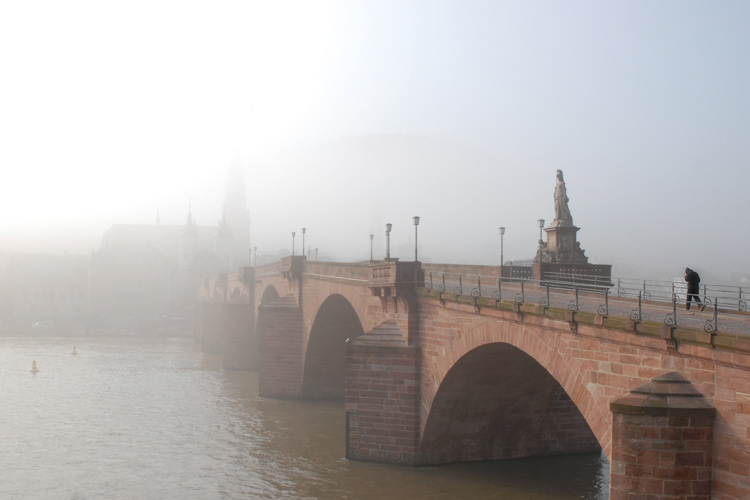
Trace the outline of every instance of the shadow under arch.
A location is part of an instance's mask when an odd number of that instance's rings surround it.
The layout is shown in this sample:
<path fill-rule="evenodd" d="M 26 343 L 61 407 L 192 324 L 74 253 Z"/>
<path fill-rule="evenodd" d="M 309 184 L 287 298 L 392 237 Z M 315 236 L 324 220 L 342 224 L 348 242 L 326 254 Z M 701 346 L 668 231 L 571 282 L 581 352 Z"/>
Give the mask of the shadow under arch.
<path fill-rule="evenodd" d="M 525 457 L 599 452 L 601 448 L 592 430 L 578 408 L 555 378 L 533 358 L 518 348 L 506 343 L 490 343 L 478 347 L 468 352 L 450 368 L 437 392 L 425 425 L 420 446 L 420 455 L 424 464 L 438 464 L 458 462 L 507 459 Z"/>
<path fill-rule="evenodd" d="M 303 398 L 314 399 L 343 399 L 345 395 L 345 385 L 346 341 L 361 336 L 364 332 L 356 312 L 347 299 L 337 294 L 329 297 L 322 303 L 317 313 L 311 329 L 305 357 L 302 392 Z"/>

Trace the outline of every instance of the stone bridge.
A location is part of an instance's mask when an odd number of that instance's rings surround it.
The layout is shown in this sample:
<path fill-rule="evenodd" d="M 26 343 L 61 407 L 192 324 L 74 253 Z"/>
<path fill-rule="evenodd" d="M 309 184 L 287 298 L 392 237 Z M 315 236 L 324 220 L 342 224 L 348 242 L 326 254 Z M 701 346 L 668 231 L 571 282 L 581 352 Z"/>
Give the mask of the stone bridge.
<path fill-rule="evenodd" d="M 207 353 L 223 354 L 224 368 L 258 370 L 261 396 L 290 398 L 345 398 L 347 458 L 410 465 L 427 465 L 597 451 L 602 449 L 610 463 L 610 499 L 750 499 L 750 320 L 746 333 L 707 332 L 693 329 L 526 303 L 425 289 L 422 265 L 416 262 L 323 263 L 290 256 L 272 265 L 243 269 L 205 281 L 196 306 L 196 334 Z M 479 274 L 476 269 L 463 265 L 466 274 Z"/>

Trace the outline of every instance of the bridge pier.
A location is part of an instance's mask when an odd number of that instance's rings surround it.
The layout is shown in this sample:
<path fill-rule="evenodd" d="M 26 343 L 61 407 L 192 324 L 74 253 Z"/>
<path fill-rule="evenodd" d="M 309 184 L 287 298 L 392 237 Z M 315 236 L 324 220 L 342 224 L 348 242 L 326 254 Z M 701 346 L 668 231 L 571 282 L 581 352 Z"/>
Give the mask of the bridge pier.
<path fill-rule="evenodd" d="M 712 491 L 712 469 L 713 423 L 716 410 L 692 385 L 677 373 L 669 373 L 663 376 L 654 378 L 651 382 L 632 390 L 630 394 L 611 403 L 613 444 L 610 477 L 610 500 L 627 500 L 635 498 L 646 498 L 656 500 L 665 500 L 677 498 L 690 498 L 696 500 L 710 500 Z"/>
<path fill-rule="evenodd" d="M 222 310 L 222 339 L 223 365 L 225 369 L 248 370 L 256 370 L 257 366 L 255 325 L 254 316 L 254 311 L 251 305 L 246 303 L 224 303 Z"/>
<path fill-rule="evenodd" d="M 419 426 L 419 348 L 413 345 L 409 346 L 395 321 L 389 320 L 349 343 L 346 354 L 346 372 L 347 458 L 407 465 L 415 465 L 418 458 Z"/>
<path fill-rule="evenodd" d="M 197 302 L 196 334 L 202 345 L 202 349 L 204 353 L 220 355 L 224 353 L 223 338 L 221 333 L 223 328 L 223 302 Z"/>
<path fill-rule="evenodd" d="M 264 397 L 301 397 L 302 393 L 305 343 L 302 311 L 293 294 L 289 295 L 259 306 L 257 327 L 259 352 L 263 354 L 259 358 L 259 394 Z"/>

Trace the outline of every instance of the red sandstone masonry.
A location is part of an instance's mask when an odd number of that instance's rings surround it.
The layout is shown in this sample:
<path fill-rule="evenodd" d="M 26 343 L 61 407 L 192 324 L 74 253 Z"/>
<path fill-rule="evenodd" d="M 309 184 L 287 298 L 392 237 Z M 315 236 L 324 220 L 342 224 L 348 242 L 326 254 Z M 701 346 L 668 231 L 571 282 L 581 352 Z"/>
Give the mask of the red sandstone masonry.
<path fill-rule="evenodd" d="M 418 448 L 418 349 L 407 345 L 396 329 L 394 322 L 388 327 L 375 329 L 349 344 L 346 354 L 346 407 L 349 426 L 347 458 L 403 464 L 416 464 Z"/>
<path fill-rule="evenodd" d="M 450 300 L 450 295 L 426 292 L 419 297 L 422 354 L 421 417 L 423 424 L 431 413 L 435 395 L 454 363 L 472 350 L 493 342 L 508 343 L 518 347 L 539 361 L 559 382 L 581 411 L 611 461 L 614 452 L 612 440 L 612 415 L 609 411 L 609 403 L 634 388 L 668 372 L 678 371 L 694 384 L 716 407 L 717 414 L 714 426 L 712 495 L 717 500 L 732 500 L 750 498 L 750 429 L 750 395 L 743 392 L 744 384 L 733 381 L 750 379 L 750 357 L 747 353 L 697 344 L 678 343 L 678 351 L 668 351 L 662 338 L 594 324 L 593 318 L 578 323 L 578 332 L 571 332 L 566 322 L 547 317 L 531 305 L 521 319 L 512 309 L 489 306 L 478 309 L 472 305 Z M 692 440 L 685 446 L 694 451 L 710 445 Z"/>
<path fill-rule="evenodd" d="M 259 347 L 261 355 L 259 362 L 259 392 L 261 396 L 290 397 L 300 397 L 302 389 L 302 374 L 304 363 L 302 322 L 300 309 L 291 295 L 260 307 L 258 315 L 258 331 Z"/>
<path fill-rule="evenodd" d="M 643 495 L 648 495 L 655 500 L 672 500 L 675 496 L 700 500 L 709 500 L 711 496 L 711 482 L 714 408 L 696 389 L 677 373 L 655 378 L 652 382 L 635 389 L 630 394 L 611 403 L 613 414 L 613 445 L 617 453 L 613 455 L 611 462 L 610 499 L 630 498 L 633 492 Z"/>

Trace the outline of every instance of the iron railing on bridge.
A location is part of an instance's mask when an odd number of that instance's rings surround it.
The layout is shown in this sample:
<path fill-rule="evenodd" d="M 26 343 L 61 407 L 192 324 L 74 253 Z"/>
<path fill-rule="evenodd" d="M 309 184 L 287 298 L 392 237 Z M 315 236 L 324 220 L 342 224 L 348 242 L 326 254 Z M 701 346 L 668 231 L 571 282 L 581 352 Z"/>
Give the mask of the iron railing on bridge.
<path fill-rule="evenodd" d="M 424 274 L 424 286 L 429 289 L 477 297 L 490 297 L 496 300 L 507 300 L 519 303 L 532 303 L 545 307 L 560 307 L 575 311 L 585 311 L 601 315 L 611 314 L 630 318 L 634 321 L 647 320 L 661 322 L 668 326 L 676 326 L 678 318 L 677 308 L 685 303 L 686 293 L 685 284 L 678 283 L 593 276 L 548 273 L 543 281 L 524 279 L 441 272 L 434 271 Z M 725 313 L 725 318 L 729 318 L 729 313 L 747 311 L 746 299 L 750 292 L 747 288 L 707 284 L 702 286 L 701 300 L 713 313 L 707 320 L 704 315 L 693 317 L 687 312 L 680 317 L 680 323 L 690 327 L 702 328 L 708 333 L 718 332 L 718 312 Z M 610 302 L 615 297 L 623 300 Z"/>
<path fill-rule="evenodd" d="M 685 282 L 677 282 L 629 279 L 623 278 L 617 278 L 612 280 L 614 289 L 618 297 L 636 297 L 640 293 L 646 301 L 661 302 L 671 302 L 674 295 L 677 304 L 685 304 L 687 296 L 687 286 Z M 699 295 L 707 307 L 711 307 L 718 300 L 722 309 L 743 312 L 748 311 L 748 299 L 750 299 L 750 290 L 746 287 L 712 284 L 702 284 Z"/>

